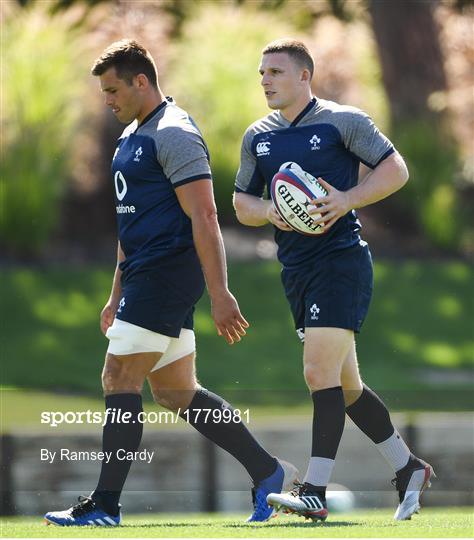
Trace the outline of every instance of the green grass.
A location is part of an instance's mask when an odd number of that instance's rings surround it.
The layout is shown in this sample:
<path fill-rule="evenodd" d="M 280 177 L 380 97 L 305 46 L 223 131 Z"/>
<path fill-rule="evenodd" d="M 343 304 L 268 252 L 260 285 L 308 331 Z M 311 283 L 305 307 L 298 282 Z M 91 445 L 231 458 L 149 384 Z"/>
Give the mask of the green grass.
<path fill-rule="evenodd" d="M 214 538 L 218 537 L 253 538 L 303 538 L 308 537 L 329 538 L 333 537 L 400 538 L 437 538 L 473 537 L 473 516 L 472 509 L 425 509 L 410 521 L 394 522 L 392 518 L 393 510 L 382 510 L 333 515 L 326 523 L 314 523 L 298 517 L 280 516 L 268 523 L 260 524 L 243 524 L 246 516 L 200 515 L 182 515 L 157 514 L 130 516 L 124 520 L 122 527 L 109 529 L 86 527 L 74 529 L 51 526 L 46 527 L 39 518 L 13 518 L 0 520 L 2 537 L 19 537 L 34 538 L 45 537 L 56 538 L 85 537 L 114 538 L 141 537 Z"/>
<path fill-rule="evenodd" d="M 376 287 L 370 314 L 358 339 L 358 351 L 362 374 L 366 382 L 377 389 L 393 408 L 470 409 L 473 401 L 470 380 L 463 381 L 463 376 L 472 371 L 474 351 L 472 330 L 474 277 L 468 264 L 460 262 L 383 262 L 376 264 Z M 100 373 L 107 341 L 99 331 L 98 316 L 109 292 L 112 270 L 67 268 L 36 271 L 20 268 L 3 270 L 0 291 L 3 312 L 1 332 L 2 366 L 2 384 L 23 389 L 30 388 L 72 394 L 100 395 Z M 222 393 L 231 401 L 267 404 L 286 404 L 303 403 L 307 398 L 301 367 L 301 346 L 295 336 L 289 310 L 281 288 L 278 263 L 270 262 L 232 264 L 230 271 L 230 285 L 251 325 L 246 339 L 231 348 L 216 336 L 206 295 L 200 302 L 195 317 L 198 347 L 198 374 L 203 385 Z"/>

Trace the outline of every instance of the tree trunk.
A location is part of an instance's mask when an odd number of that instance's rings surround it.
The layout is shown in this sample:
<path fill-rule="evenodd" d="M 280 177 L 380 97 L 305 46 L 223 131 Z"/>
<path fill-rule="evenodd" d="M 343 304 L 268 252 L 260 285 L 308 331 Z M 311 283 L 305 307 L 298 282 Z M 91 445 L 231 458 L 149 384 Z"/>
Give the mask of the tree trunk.
<path fill-rule="evenodd" d="M 446 90 L 447 84 L 443 63 L 443 58 L 438 35 L 438 29 L 432 12 L 437 4 L 436 0 L 369 0 L 368 4 L 373 23 L 373 29 L 377 43 L 382 69 L 384 84 L 390 101 L 393 122 L 397 123 L 401 121 L 430 115 L 428 100 L 433 92 Z"/>

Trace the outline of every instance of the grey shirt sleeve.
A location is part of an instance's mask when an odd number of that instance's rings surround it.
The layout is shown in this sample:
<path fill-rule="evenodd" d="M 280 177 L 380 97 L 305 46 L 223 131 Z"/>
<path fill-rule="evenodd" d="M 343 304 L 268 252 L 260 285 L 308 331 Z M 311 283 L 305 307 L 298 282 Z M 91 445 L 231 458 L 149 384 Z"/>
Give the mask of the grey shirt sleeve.
<path fill-rule="evenodd" d="M 258 170 L 256 159 L 252 152 L 252 142 L 254 134 L 252 128 L 248 128 L 244 135 L 241 148 L 240 166 L 236 176 L 235 187 L 235 192 L 242 192 L 261 197 L 263 194 L 265 187 L 265 180 Z"/>
<path fill-rule="evenodd" d="M 379 130 L 368 115 L 361 110 L 350 107 L 342 115 L 338 115 L 338 128 L 341 133 L 344 144 L 346 148 L 360 159 L 363 163 L 371 168 L 375 168 L 382 160 L 395 151 L 394 147 L 390 140 L 384 135 Z"/>
<path fill-rule="evenodd" d="M 207 149 L 205 144 L 201 136 L 197 131 L 174 126 L 165 128 L 160 133 L 160 144 L 157 150 L 157 158 L 163 169 L 165 175 L 169 179 L 174 187 L 202 178 L 212 178 Z"/>

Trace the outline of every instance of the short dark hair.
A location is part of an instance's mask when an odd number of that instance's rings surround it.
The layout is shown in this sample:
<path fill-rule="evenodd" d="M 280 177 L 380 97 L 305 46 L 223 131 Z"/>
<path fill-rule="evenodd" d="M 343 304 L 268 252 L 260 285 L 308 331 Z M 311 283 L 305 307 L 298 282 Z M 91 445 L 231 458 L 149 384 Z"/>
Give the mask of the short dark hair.
<path fill-rule="evenodd" d="M 311 54 L 305 44 L 302 42 L 292 38 L 283 38 L 273 41 L 266 45 L 262 52 L 263 55 L 273 53 L 286 53 L 301 66 L 309 70 L 312 78 L 314 73 L 314 61 Z"/>
<path fill-rule="evenodd" d="M 157 77 L 157 70 L 153 59 L 149 52 L 135 40 L 128 39 L 124 39 L 113 43 L 107 47 L 93 65 L 91 72 L 93 76 L 99 76 L 106 72 L 110 68 L 114 67 L 116 71 L 118 78 L 125 80 L 131 86 L 133 78 L 139 74 L 144 74 L 148 79 L 154 88 L 158 88 Z"/>

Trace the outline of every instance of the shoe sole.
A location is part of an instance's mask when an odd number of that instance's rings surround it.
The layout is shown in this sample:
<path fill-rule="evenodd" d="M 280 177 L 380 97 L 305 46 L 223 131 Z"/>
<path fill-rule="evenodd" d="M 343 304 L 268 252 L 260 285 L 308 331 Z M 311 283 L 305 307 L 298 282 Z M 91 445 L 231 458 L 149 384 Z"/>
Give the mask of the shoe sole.
<path fill-rule="evenodd" d="M 398 521 L 410 520 L 413 514 L 418 513 L 421 507 L 420 503 L 420 499 L 424 491 L 430 487 L 431 487 L 431 478 L 436 478 L 436 475 L 433 470 L 432 466 L 427 464 L 424 468 L 424 480 L 422 485 L 418 493 L 417 499 L 415 503 L 409 507 L 404 512 L 399 515 L 400 508 L 403 503 L 400 504 L 393 518 Z"/>
<path fill-rule="evenodd" d="M 319 521 L 325 521 L 328 515 L 328 511 L 325 509 L 314 512 L 308 512 L 302 513 L 276 502 L 272 502 L 267 500 L 268 504 L 273 507 L 274 511 L 270 517 L 276 517 L 276 513 L 282 509 L 284 514 L 296 514 L 306 519 L 310 519 L 316 522 Z M 298 477 L 299 470 L 292 464 L 277 458 L 284 471 L 284 483 L 282 487 L 282 491 L 287 491 L 293 488 L 294 482 L 299 482 Z"/>
<path fill-rule="evenodd" d="M 74 524 L 69 525 L 57 523 L 53 521 L 51 521 L 46 518 L 44 518 L 44 523 L 46 526 L 53 525 L 63 527 L 82 527 L 86 526 L 103 527 L 107 528 L 116 527 L 120 526 L 120 524 L 114 524 L 116 525 L 109 524 L 105 525 L 91 524 L 80 524 L 82 525 Z"/>
<path fill-rule="evenodd" d="M 44 523 L 46 526 L 53 525 L 53 526 L 66 527 L 67 525 L 54 522 L 54 521 L 49 520 L 46 518 L 44 518 Z"/>
<path fill-rule="evenodd" d="M 315 522 L 321 522 L 325 521 L 328 515 L 328 511 L 326 509 L 320 510 L 313 512 L 304 512 L 296 510 L 292 508 L 276 502 L 275 503 L 269 502 L 269 505 L 273 507 L 277 513 L 280 509 L 285 514 L 295 514 L 305 518 L 306 520 L 310 519 Z"/>
<path fill-rule="evenodd" d="M 296 514 L 307 519 L 311 519 L 314 521 L 325 521 L 328 515 L 328 511 L 326 508 L 315 510 L 298 510 L 288 505 L 284 502 L 278 499 L 282 496 L 279 494 L 270 494 L 267 498 L 267 502 L 269 506 L 273 507 L 275 512 L 282 510 L 283 513 L 288 514 Z"/>

